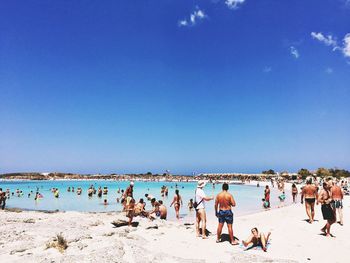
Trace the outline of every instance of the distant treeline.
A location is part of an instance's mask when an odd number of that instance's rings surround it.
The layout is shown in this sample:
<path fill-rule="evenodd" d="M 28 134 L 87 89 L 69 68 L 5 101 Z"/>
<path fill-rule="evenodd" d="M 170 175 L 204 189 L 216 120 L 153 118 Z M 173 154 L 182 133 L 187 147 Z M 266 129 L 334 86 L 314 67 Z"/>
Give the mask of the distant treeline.
<path fill-rule="evenodd" d="M 303 168 L 301 168 L 296 175 L 290 175 L 286 170 L 280 173 L 283 177 L 283 175 L 291 177 L 296 177 L 300 176 L 304 179 L 309 176 L 326 177 L 334 177 L 339 178 L 346 177 L 350 177 L 350 172 L 344 169 L 332 168 L 329 169 L 325 168 L 319 168 L 315 171 L 312 171 L 312 172 L 307 169 Z M 261 173 L 269 175 L 274 175 L 278 174 L 273 170 L 272 169 L 268 170 Z"/>

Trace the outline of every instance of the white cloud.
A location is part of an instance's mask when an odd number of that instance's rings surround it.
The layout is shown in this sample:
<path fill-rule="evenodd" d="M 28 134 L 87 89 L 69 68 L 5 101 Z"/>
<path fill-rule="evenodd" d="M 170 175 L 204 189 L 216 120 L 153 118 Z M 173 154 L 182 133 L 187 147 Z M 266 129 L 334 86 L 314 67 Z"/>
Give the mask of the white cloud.
<path fill-rule="evenodd" d="M 296 59 L 299 58 L 300 55 L 297 49 L 293 46 L 291 46 L 290 49 L 291 56 L 292 54 Z"/>
<path fill-rule="evenodd" d="M 344 56 L 350 58 L 350 33 L 346 34 L 343 40 L 344 48 L 343 46 L 342 51 L 344 55 Z"/>
<path fill-rule="evenodd" d="M 319 41 L 324 43 L 325 45 L 334 47 L 335 50 L 337 47 L 337 42 L 333 37 L 332 35 L 324 36 L 321 32 L 317 33 L 315 32 L 311 32 L 311 36 Z"/>
<path fill-rule="evenodd" d="M 333 69 L 329 67 L 327 68 L 326 68 L 325 72 L 328 74 L 332 74 L 333 73 Z"/>
<path fill-rule="evenodd" d="M 192 12 L 187 20 L 186 18 L 184 19 L 179 21 L 178 24 L 180 27 L 185 26 L 193 26 L 197 24 L 200 21 L 206 18 L 207 18 L 207 16 L 204 12 L 203 10 L 200 10 L 197 6 L 196 10 L 193 11 L 193 14 Z"/>
<path fill-rule="evenodd" d="M 188 24 L 189 23 L 185 20 L 180 20 L 179 22 L 179 26 L 187 26 Z"/>
<path fill-rule="evenodd" d="M 272 71 L 272 68 L 270 67 L 265 67 L 263 70 L 264 73 L 268 73 Z"/>
<path fill-rule="evenodd" d="M 326 36 L 324 35 L 320 32 L 319 33 L 311 32 L 311 34 L 312 38 L 316 39 L 321 42 L 328 46 L 329 46 L 333 47 L 333 51 L 341 51 L 346 58 L 350 58 L 350 33 L 348 33 L 344 36 L 343 43 L 339 45 L 338 44 L 335 38 L 331 35 Z"/>
<path fill-rule="evenodd" d="M 236 9 L 246 1 L 244 0 L 225 0 L 225 4 L 231 9 Z"/>

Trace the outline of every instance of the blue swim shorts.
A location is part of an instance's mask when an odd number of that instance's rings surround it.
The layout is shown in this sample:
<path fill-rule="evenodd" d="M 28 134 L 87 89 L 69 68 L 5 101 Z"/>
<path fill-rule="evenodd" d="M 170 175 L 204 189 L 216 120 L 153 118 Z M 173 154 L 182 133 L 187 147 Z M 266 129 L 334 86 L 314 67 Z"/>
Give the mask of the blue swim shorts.
<path fill-rule="evenodd" d="M 224 223 L 226 222 L 228 224 L 233 224 L 233 214 L 231 210 L 220 210 L 217 214 L 217 215 L 219 222 L 220 223 Z"/>

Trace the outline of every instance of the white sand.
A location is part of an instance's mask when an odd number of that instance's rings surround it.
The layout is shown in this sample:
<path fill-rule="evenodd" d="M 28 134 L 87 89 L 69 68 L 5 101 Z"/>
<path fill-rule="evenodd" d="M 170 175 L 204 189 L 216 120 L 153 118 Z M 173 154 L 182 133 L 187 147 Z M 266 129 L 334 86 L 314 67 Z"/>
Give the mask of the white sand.
<path fill-rule="evenodd" d="M 114 228 L 110 223 L 117 218 L 125 219 L 124 215 L 115 213 L 99 213 L 61 212 L 52 214 L 31 211 L 19 212 L 0 211 L 0 262 L 7 262 L 154 262 L 333 262 L 350 262 L 350 243 L 348 239 L 350 232 L 350 200 L 347 196 L 344 205 L 344 227 L 337 224 L 332 225 L 332 232 L 336 237 L 328 238 L 320 234 L 320 229 L 324 224 L 320 210 L 320 206 L 316 207 L 316 222 L 311 225 L 304 221 L 306 217 L 304 206 L 297 204 L 282 208 L 251 215 L 235 218 L 234 227 L 234 233 L 240 240 L 246 238 L 250 233 L 250 229 L 255 226 L 263 232 L 271 231 L 271 245 L 266 253 L 261 250 L 254 250 L 244 251 L 241 246 L 231 246 L 228 241 L 216 244 L 216 221 L 212 218 L 208 223 L 208 229 L 212 234 L 208 240 L 203 240 L 195 236 L 194 226 L 185 226 L 184 221 L 174 222 L 155 221 L 151 222 L 146 219 L 136 218 L 140 223 L 137 228 L 127 227 Z M 46 244 L 50 241 L 61 232 L 68 242 L 68 248 L 62 253 L 55 248 L 46 248 Z M 146 229 L 149 227 L 158 227 L 158 229 Z M 227 233 L 225 226 L 223 233 Z"/>

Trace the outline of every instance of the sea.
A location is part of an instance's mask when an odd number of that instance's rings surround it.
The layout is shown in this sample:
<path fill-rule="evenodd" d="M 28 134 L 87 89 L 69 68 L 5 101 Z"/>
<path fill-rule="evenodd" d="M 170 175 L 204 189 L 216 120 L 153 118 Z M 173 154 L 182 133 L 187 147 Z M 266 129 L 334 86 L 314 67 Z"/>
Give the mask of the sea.
<path fill-rule="evenodd" d="M 6 206 L 10 208 L 19 208 L 24 210 L 67 211 L 99 212 L 122 211 L 122 205 L 116 201 L 122 194 L 117 192 L 129 187 L 130 181 L 102 180 L 46 180 L 34 181 L 26 180 L 20 181 L 6 180 L 0 182 L 0 186 L 5 192 L 8 188 L 11 193 L 10 198 L 6 201 Z M 194 199 L 195 192 L 197 184 L 196 182 L 140 181 L 134 181 L 134 197 L 137 203 L 141 197 L 146 201 L 146 210 L 152 210 L 150 202 L 146 200 L 145 195 L 147 193 L 152 195 L 158 200 L 162 200 L 168 209 L 168 219 L 175 219 L 175 213 L 174 208 L 169 206 L 173 199 L 176 189 L 178 189 L 183 201 L 183 205 L 180 211 L 180 216 L 183 218 L 194 216 L 194 211 L 189 211 L 187 205 L 190 199 Z M 239 216 L 253 213 L 263 211 L 262 201 L 265 186 L 229 184 L 229 191 L 233 196 L 236 202 L 237 206 L 233 209 L 235 216 Z M 277 197 L 282 193 L 276 189 L 270 186 L 271 190 L 271 207 L 274 208 L 284 205 L 292 204 L 290 191 L 286 191 L 286 200 L 282 203 Z M 222 190 L 222 183 L 213 184 L 208 182 L 204 189 L 205 193 L 209 196 L 215 196 Z M 100 198 L 96 194 L 91 197 L 88 196 L 87 191 L 90 186 L 108 188 L 108 194 L 104 195 Z M 209 215 L 215 215 L 214 210 L 214 201 L 206 202 L 206 210 Z M 168 197 L 161 195 L 161 189 L 162 185 L 168 187 L 169 191 Z M 51 190 L 53 188 L 59 188 L 59 197 L 55 198 Z M 44 197 L 34 201 L 36 191 L 38 191 Z M 82 195 L 77 195 L 76 191 L 78 187 L 82 188 Z M 74 187 L 76 192 L 67 192 L 69 187 Z M 19 195 L 16 193 L 17 189 L 23 192 Z M 103 204 L 106 198 L 108 205 Z"/>

